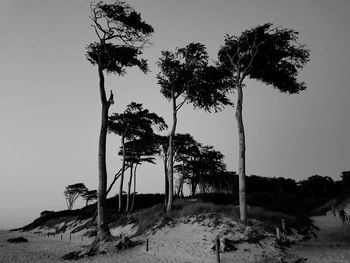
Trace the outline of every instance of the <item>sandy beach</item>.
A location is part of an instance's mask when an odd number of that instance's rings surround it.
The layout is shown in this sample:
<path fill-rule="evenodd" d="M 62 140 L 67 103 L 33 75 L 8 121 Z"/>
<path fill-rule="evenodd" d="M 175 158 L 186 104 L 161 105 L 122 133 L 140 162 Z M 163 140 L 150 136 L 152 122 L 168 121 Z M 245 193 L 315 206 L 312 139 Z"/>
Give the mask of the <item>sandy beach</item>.
<path fill-rule="evenodd" d="M 231 238 L 238 240 L 244 240 L 250 230 L 244 229 L 239 224 L 228 227 L 225 222 L 215 226 L 188 220 L 177 222 L 173 225 L 166 225 L 160 228 L 151 230 L 144 235 L 134 238 L 142 243 L 129 249 L 81 259 L 76 262 L 135 263 L 149 263 L 153 262 L 160 263 L 172 262 L 176 263 L 195 262 L 216 262 L 216 255 L 212 249 L 215 238 L 218 233 L 222 233 L 230 229 L 232 234 Z M 221 253 L 221 262 L 251 263 L 256 262 L 293 262 L 299 258 L 306 258 L 308 263 L 341 263 L 350 262 L 350 225 L 342 223 L 339 218 L 328 215 L 313 218 L 320 231 L 317 233 L 318 237 L 298 244 L 287 250 L 290 256 L 283 256 L 280 250 L 275 247 L 273 235 L 268 236 L 264 239 L 257 243 L 245 242 L 238 242 L 234 251 Z M 0 231 L 0 263 L 25 263 L 29 262 L 44 263 L 63 262 L 62 256 L 70 252 L 81 249 L 91 244 L 92 240 L 83 235 L 85 230 L 71 235 L 68 232 L 49 237 L 28 232 L 20 232 Z M 131 234 L 135 232 L 132 224 L 112 229 L 111 233 L 116 236 L 127 233 Z M 24 236 L 30 242 L 14 244 L 7 242 L 8 238 Z M 51 229 L 39 229 L 43 233 L 51 232 Z M 149 250 L 146 251 L 146 239 L 149 239 Z"/>
<path fill-rule="evenodd" d="M 189 262 L 216 262 L 216 254 L 212 249 L 216 235 L 221 232 L 226 231 L 224 223 L 218 226 L 208 226 L 194 222 L 178 222 L 172 226 L 166 226 L 136 238 L 143 243 L 130 249 L 115 252 L 88 258 L 83 258 L 76 262 L 104 262 L 109 263 L 124 262 L 129 263 L 146 262 L 157 262 L 161 263 L 170 262 L 182 263 Z M 41 263 L 62 262 L 61 257 L 66 254 L 73 251 L 78 250 L 92 242 L 92 239 L 85 238 L 81 242 L 81 237 L 82 233 L 76 233 L 72 235 L 72 241 L 69 240 L 69 234 L 63 234 L 62 239 L 60 235 L 46 237 L 40 236 L 27 232 L 14 232 L 2 231 L 0 235 L 0 263 L 9 263 L 34 262 Z M 257 243 L 242 242 L 238 242 L 235 251 L 221 253 L 221 262 L 242 262 L 246 263 L 261 262 L 269 258 L 271 259 L 278 258 L 280 251 L 273 246 L 274 238 L 269 236 Z M 238 224 L 230 228 L 234 234 L 233 238 L 237 240 L 244 239 L 247 233 Z M 29 242 L 25 243 L 12 244 L 7 242 L 7 239 L 21 236 L 27 238 Z M 126 229 L 130 230 L 130 226 L 126 225 L 124 229 L 121 228 L 112 230 L 112 233 L 117 236 Z M 146 239 L 149 239 L 149 250 L 146 252 Z"/>
<path fill-rule="evenodd" d="M 305 242 L 300 243 L 289 250 L 289 253 L 298 257 L 307 258 L 307 263 L 350 263 L 350 223 L 343 224 L 339 218 L 329 215 L 325 216 L 313 217 L 314 223 L 321 229 L 317 234 L 317 238 L 313 238 Z"/>

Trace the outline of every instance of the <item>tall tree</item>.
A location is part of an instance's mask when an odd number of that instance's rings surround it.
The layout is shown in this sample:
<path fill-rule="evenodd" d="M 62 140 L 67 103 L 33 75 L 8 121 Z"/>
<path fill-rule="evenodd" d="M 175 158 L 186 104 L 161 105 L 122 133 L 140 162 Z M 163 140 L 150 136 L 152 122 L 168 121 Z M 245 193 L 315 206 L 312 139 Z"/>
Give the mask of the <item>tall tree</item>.
<path fill-rule="evenodd" d="M 298 93 L 306 88 L 305 83 L 297 80 L 298 71 L 303 68 L 309 58 L 309 51 L 302 45 L 298 43 L 298 34 L 296 31 L 279 27 L 272 27 L 272 24 L 268 23 L 245 31 L 239 36 L 232 36 L 226 35 L 224 42 L 218 53 L 219 62 L 221 66 L 226 72 L 228 76 L 228 80 L 232 82 L 232 88 L 236 88 L 237 93 L 236 112 L 239 140 L 239 158 L 238 162 L 239 184 L 240 220 L 246 224 L 247 219 L 246 210 L 247 212 L 245 193 L 245 181 L 246 171 L 245 156 L 246 146 L 242 112 L 243 104 L 243 89 L 246 78 L 254 79 L 271 86 L 282 92 L 291 94 Z"/>
<path fill-rule="evenodd" d="M 108 100 L 106 94 L 104 72 L 113 73 L 120 75 L 126 74 L 126 67 L 138 66 L 143 72 L 147 72 L 147 61 L 139 58 L 145 44 L 153 32 L 153 27 L 142 20 L 140 15 L 130 6 L 122 1 L 118 0 L 112 4 L 104 4 L 102 0 L 95 4 L 90 4 L 90 18 L 92 21 L 92 26 L 99 40 L 88 45 L 86 57 L 92 64 L 97 66 L 99 78 L 99 89 L 102 109 L 101 126 L 98 148 L 98 172 L 99 176 L 98 195 L 97 210 L 98 214 L 97 221 L 97 234 L 95 242 L 97 244 L 101 241 L 110 239 L 111 238 L 105 213 L 106 203 L 107 173 L 106 168 L 106 141 L 108 121 L 108 113 L 110 106 L 114 103 L 112 90 Z"/>
<path fill-rule="evenodd" d="M 124 112 L 120 114 L 116 113 L 112 114 L 109 118 L 109 131 L 121 136 L 122 158 L 122 166 L 120 179 L 119 192 L 119 197 L 118 210 L 122 212 L 122 195 L 123 191 L 124 175 L 125 167 L 129 166 L 132 171 L 133 167 L 131 166 L 132 162 L 126 163 L 126 157 L 127 155 L 125 145 L 126 142 L 147 137 L 151 137 L 153 134 L 153 126 L 159 130 L 164 130 L 167 126 L 163 118 L 158 116 L 156 113 L 152 113 L 147 109 L 143 108 L 142 104 L 134 102 L 131 102 L 127 107 Z"/>
<path fill-rule="evenodd" d="M 209 60 L 205 46 L 199 43 L 191 43 L 183 48 L 177 48 L 175 52 L 167 51 L 162 51 L 162 56 L 157 63 L 161 71 L 157 76 L 161 89 L 161 93 L 171 102 L 172 108 L 172 125 L 169 133 L 168 156 L 168 168 L 169 188 L 167 208 L 167 214 L 171 213 L 173 206 L 173 176 L 174 172 L 173 143 L 177 125 L 177 114 L 181 107 L 186 103 L 192 103 L 194 107 L 203 108 L 208 111 L 212 109 L 218 110 L 224 105 L 231 104 L 224 93 L 226 86 L 222 83 L 221 73 L 217 68 L 208 64 Z"/>

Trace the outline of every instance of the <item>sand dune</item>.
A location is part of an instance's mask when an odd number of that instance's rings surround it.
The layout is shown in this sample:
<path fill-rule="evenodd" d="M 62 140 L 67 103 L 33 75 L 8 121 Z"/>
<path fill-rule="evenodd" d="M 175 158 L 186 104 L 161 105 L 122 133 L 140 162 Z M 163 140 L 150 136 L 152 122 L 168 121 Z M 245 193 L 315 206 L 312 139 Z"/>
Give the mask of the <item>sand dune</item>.
<path fill-rule="evenodd" d="M 244 241 L 246 237 L 245 235 L 254 230 L 251 228 L 245 228 L 237 224 L 228 226 L 224 221 L 220 225 L 193 221 L 188 220 L 176 222 L 172 225 L 167 225 L 150 231 L 146 234 L 136 238 L 144 243 L 130 249 L 93 257 L 80 259 L 76 262 L 99 262 L 114 263 L 121 262 L 125 263 L 170 262 L 178 263 L 193 262 L 216 262 L 216 256 L 212 248 L 216 236 L 220 233 L 226 232 L 231 234 L 232 238 L 238 240 L 235 251 L 221 253 L 221 262 L 257 262 L 269 259 L 272 259 L 265 262 L 272 262 L 273 258 L 277 260 L 281 253 L 274 245 L 274 237 L 265 233 L 266 238 L 256 243 L 249 243 Z M 26 232 L 1 232 L 0 239 L 0 262 L 3 263 L 35 262 L 40 263 L 63 262 L 60 259 L 63 255 L 75 250 L 81 249 L 82 246 L 90 244 L 92 240 L 85 238 L 81 241 L 81 233 L 72 234 L 72 241 L 69 240 L 69 234 L 64 234 L 61 241 L 60 235 L 45 237 Z M 29 243 L 11 244 L 7 242 L 8 238 L 18 237 L 22 236 L 28 239 Z M 123 228 L 114 229 L 110 232 L 117 236 L 122 233 L 125 233 L 125 229 L 133 229 L 129 224 Z M 149 251 L 146 251 L 145 239 L 149 239 Z M 243 239 L 243 243 L 238 241 Z"/>
<path fill-rule="evenodd" d="M 343 224 L 339 218 L 329 215 L 325 216 L 313 217 L 315 223 L 321 230 L 317 233 L 318 237 L 305 242 L 299 244 L 290 249 L 289 253 L 298 257 L 307 258 L 307 263 L 350 263 L 350 223 Z"/>

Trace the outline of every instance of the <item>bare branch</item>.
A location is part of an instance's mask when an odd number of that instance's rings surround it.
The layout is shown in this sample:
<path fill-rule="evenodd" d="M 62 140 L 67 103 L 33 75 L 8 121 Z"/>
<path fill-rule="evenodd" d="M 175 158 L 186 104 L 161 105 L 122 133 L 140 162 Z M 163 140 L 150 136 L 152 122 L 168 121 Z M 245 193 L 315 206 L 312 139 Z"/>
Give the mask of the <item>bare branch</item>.
<path fill-rule="evenodd" d="M 178 106 L 176 108 L 176 112 L 183 106 L 186 101 L 187 101 L 188 97 L 186 96 L 182 102 L 178 104 Z"/>

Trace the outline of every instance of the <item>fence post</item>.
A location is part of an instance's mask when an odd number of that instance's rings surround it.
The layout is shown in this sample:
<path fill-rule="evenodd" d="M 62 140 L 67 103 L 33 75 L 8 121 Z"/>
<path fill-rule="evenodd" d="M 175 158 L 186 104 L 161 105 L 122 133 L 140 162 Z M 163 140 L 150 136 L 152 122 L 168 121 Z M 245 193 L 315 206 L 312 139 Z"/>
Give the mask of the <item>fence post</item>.
<path fill-rule="evenodd" d="M 282 219 L 282 230 L 284 234 L 286 232 L 285 219 Z"/>
<path fill-rule="evenodd" d="M 146 239 L 146 252 L 149 251 L 149 239 Z"/>
<path fill-rule="evenodd" d="M 61 241 L 62 239 L 62 233 L 61 235 Z"/>
<path fill-rule="evenodd" d="M 277 240 L 280 240 L 280 230 L 277 226 L 276 228 L 276 236 Z"/>
<path fill-rule="evenodd" d="M 217 262 L 220 263 L 220 240 L 218 236 L 217 235 L 215 242 L 216 240 L 215 244 L 216 254 Z"/>

